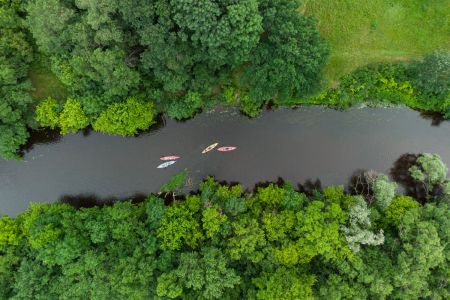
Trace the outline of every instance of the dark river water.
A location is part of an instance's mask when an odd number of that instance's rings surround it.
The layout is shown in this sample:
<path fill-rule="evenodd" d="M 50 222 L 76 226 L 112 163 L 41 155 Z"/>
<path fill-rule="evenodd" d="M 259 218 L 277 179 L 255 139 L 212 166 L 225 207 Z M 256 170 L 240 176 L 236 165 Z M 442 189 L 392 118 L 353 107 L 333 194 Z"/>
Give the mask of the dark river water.
<path fill-rule="evenodd" d="M 313 182 L 317 185 L 347 184 L 354 171 L 371 169 L 389 174 L 392 167 L 406 153 L 432 152 L 440 154 L 446 163 L 450 164 L 450 121 L 438 124 L 414 111 L 402 108 L 384 109 L 365 108 L 348 110 L 344 112 L 317 107 L 307 107 L 295 110 L 266 111 L 259 118 L 249 119 L 234 111 L 223 110 L 200 114 L 191 120 L 182 123 L 167 119 L 159 128 L 135 138 L 126 138 L 95 133 L 71 134 L 61 138 L 56 136 L 45 141 L 38 135 L 34 136 L 35 143 L 26 150 L 23 161 L 0 161 L 0 214 L 15 215 L 28 207 L 30 202 L 45 202 L 62 201 L 78 205 L 87 205 L 157 192 L 160 186 L 179 171 L 187 169 L 194 188 L 202 178 L 213 174 L 218 181 L 239 182 L 251 191 L 258 182 L 277 181 L 279 177 L 297 184 Z M 225 153 L 214 151 L 202 156 L 201 151 L 212 142 L 218 142 L 223 146 L 237 146 L 237 150 Z M 157 169 L 162 155 L 178 155 L 182 157 L 177 163 L 166 169 Z"/>

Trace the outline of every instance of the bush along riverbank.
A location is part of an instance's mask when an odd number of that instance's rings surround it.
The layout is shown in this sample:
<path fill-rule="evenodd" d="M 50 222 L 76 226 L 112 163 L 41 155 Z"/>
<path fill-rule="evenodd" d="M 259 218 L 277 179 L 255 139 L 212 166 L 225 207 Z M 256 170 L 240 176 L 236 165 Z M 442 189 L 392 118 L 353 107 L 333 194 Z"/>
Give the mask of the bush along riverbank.
<path fill-rule="evenodd" d="M 340 109 L 344 109 L 356 105 L 381 106 L 404 105 L 416 110 L 440 113 L 446 118 L 450 118 L 450 52 L 440 51 L 426 56 L 423 61 L 408 63 L 386 64 L 380 64 L 364 67 L 342 78 L 337 88 L 330 89 L 312 97 L 302 98 L 274 99 L 274 103 L 278 105 L 296 106 L 305 105 L 323 105 Z"/>
<path fill-rule="evenodd" d="M 257 188 L 253 193 L 244 193 L 239 185 L 224 186 L 209 178 L 201 183 L 198 193 L 183 197 L 169 196 L 169 203 L 156 196 L 149 196 L 142 203 L 118 202 L 110 206 L 76 209 L 66 204 L 34 204 L 15 219 L 4 215 L 0 220 L 0 297 L 18 299 L 105 298 L 132 299 L 303 299 L 373 298 L 412 299 L 421 298 L 446 299 L 450 296 L 449 275 L 450 241 L 450 192 L 447 168 L 436 154 L 422 154 L 412 163 L 406 177 L 416 185 L 415 191 L 421 191 L 414 197 L 396 194 L 397 184 L 381 174 L 365 171 L 355 182 L 352 194 L 346 193 L 342 187 L 330 187 L 305 194 L 294 190 L 291 184 L 276 185 L 272 184 Z M 186 173 L 174 178 L 160 189 L 168 195 L 180 189 Z"/>

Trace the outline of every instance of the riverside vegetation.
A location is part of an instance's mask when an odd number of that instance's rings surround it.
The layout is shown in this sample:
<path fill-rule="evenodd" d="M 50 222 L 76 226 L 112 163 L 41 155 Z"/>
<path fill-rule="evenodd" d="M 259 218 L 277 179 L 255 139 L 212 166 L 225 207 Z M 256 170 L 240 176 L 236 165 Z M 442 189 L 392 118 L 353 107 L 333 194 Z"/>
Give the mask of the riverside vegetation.
<path fill-rule="evenodd" d="M 200 109 L 219 103 L 223 105 L 239 105 L 244 113 L 250 116 L 256 116 L 264 104 L 271 102 L 278 105 L 325 105 L 342 108 L 358 103 L 373 105 L 406 105 L 416 109 L 434 111 L 448 116 L 450 59 L 442 34 L 449 25 L 444 22 L 445 14 L 432 12 L 444 11 L 437 4 L 403 3 L 400 7 L 420 15 L 433 17 L 434 23 L 424 23 L 423 36 L 430 36 L 430 46 L 444 49 L 431 53 L 423 60 L 364 68 L 340 79 L 340 85 L 325 92 L 320 92 L 323 67 L 327 64 L 330 48 L 317 30 L 315 16 L 333 51 L 340 51 L 336 32 L 324 27 L 324 23 L 330 23 L 324 9 L 337 10 L 331 5 L 316 5 L 307 1 L 302 7 L 298 1 L 282 0 L 209 1 L 200 2 L 191 0 L 177 1 L 166 0 L 117 2 L 113 1 L 92 2 L 85 1 L 35 0 L 21 1 L 9 0 L 0 2 L 0 65 L 0 155 L 5 158 L 21 158 L 18 151 L 29 136 L 28 129 L 43 126 L 60 128 L 63 134 L 74 132 L 90 125 L 96 130 L 111 134 L 132 135 L 151 126 L 157 113 L 166 112 L 171 118 L 184 119 L 191 117 Z M 424 46 L 420 53 L 433 51 Z M 340 74 L 333 60 L 334 73 Z M 354 21 L 362 22 L 360 17 L 355 16 Z M 348 12 L 343 5 L 340 13 Z M 424 33 L 434 31 L 433 37 Z M 435 31 L 437 23 L 442 30 Z"/>
<path fill-rule="evenodd" d="M 0 297 L 6 299 L 174 299 L 424 299 L 448 299 L 450 295 L 449 275 L 450 241 L 450 184 L 446 176 L 448 169 L 436 154 L 422 154 L 410 167 L 407 175 L 419 192 L 414 197 L 396 194 L 397 185 L 381 173 L 363 172 L 353 186 L 351 195 L 339 186 L 316 190 L 307 195 L 297 191 L 288 182 L 281 185 L 270 184 L 256 189 L 254 193 L 244 193 L 240 185 L 225 186 L 209 178 L 202 182 L 198 193 L 179 198 L 187 173 L 182 171 L 160 189 L 167 200 L 151 194 L 142 203 L 117 202 L 110 206 L 76 209 L 66 204 L 34 204 L 15 219 L 4 215 L 0 220 Z"/>

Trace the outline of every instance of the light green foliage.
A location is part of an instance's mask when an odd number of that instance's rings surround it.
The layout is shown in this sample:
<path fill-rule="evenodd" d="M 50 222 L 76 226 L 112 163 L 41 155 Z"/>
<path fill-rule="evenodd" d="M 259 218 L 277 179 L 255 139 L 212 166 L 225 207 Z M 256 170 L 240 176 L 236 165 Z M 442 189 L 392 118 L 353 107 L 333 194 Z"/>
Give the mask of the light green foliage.
<path fill-rule="evenodd" d="M 391 203 L 384 212 L 385 216 L 385 221 L 387 224 L 391 224 L 398 227 L 403 217 L 407 211 L 419 207 L 419 203 L 415 201 L 412 197 L 400 195 L 400 196 L 395 197 Z"/>
<path fill-rule="evenodd" d="M 49 127 L 53 129 L 58 125 L 59 121 L 58 104 L 56 100 L 50 97 L 48 97 L 48 98 L 39 103 L 36 108 L 36 115 L 35 117 L 42 127 L 43 126 Z"/>
<path fill-rule="evenodd" d="M 448 170 L 447 166 L 443 163 L 441 158 L 438 154 L 424 153 L 418 157 L 416 165 L 412 166 L 409 170 L 411 177 L 416 180 L 423 183 L 429 197 L 434 187 L 442 185 L 447 181 L 447 174 Z"/>
<path fill-rule="evenodd" d="M 102 112 L 93 124 L 93 128 L 97 131 L 106 133 L 122 135 L 123 136 L 131 136 L 137 134 L 138 130 L 144 130 L 149 128 L 152 123 L 153 125 L 154 112 L 153 103 L 139 100 L 133 97 L 124 102 L 118 103 L 114 103 L 108 106 L 106 110 Z"/>
<path fill-rule="evenodd" d="M 281 206 L 282 201 L 284 197 L 285 190 L 276 186 L 277 185 L 271 184 L 268 187 L 264 188 L 258 188 L 257 192 L 258 202 L 265 208 L 271 209 L 275 209 Z"/>
<path fill-rule="evenodd" d="M 192 248 L 196 247 L 203 236 L 200 230 L 200 225 L 194 216 L 198 209 L 199 208 L 193 206 L 189 207 L 189 204 L 198 201 L 198 197 L 194 196 L 189 198 L 189 202 L 177 204 L 170 207 L 167 210 L 161 221 L 161 225 L 157 235 L 161 242 L 162 249 L 175 250 L 179 250 L 185 244 Z"/>
<path fill-rule="evenodd" d="M 223 214 L 216 208 L 211 207 L 204 210 L 203 209 L 202 216 L 202 225 L 205 232 L 206 237 L 210 238 L 211 239 L 213 238 L 219 233 L 221 225 L 227 221 L 227 216 Z"/>
<path fill-rule="evenodd" d="M 13 245 L 17 246 L 21 240 L 22 238 L 21 230 L 19 222 L 19 220 L 10 218 L 10 217 L 6 215 L 0 218 L 0 249 L 5 246 L 9 245 Z"/>
<path fill-rule="evenodd" d="M 84 128 L 89 125 L 89 120 L 82 108 L 80 101 L 74 99 L 68 98 L 65 103 L 62 111 L 59 117 L 59 123 L 61 130 L 61 134 L 66 135 L 64 134 L 71 133 L 75 133 L 79 130 Z"/>
<path fill-rule="evenodd" d="M 349 222 L 348 226 L 341 226 L 341 229 L 343 232 L 350 248 L 351 248 L 353 252 L 360 252 L 360 245 L 379 245 L 384 243 L 384 239 L 383 230 L 381 230 L 376 234 L 370 231 L 371 227 L 371 222 L 369 216 L 370 212 L 364 199 L 360 196 L 356 197 L 356 202 L 351 208 L 349 214 Z"/>
<path fill-rule="evenodd" d="M 255 263 L 259 262 L 265 257 L 261 250 L 266 244 L 264 233 L 257 221 L 249 215 L 241 215 L 241 217 L 233 222 L 232 223 L 233 235 L 227 242 L 228 253 L 233 260 L 247 259 Z"/>
<path fill-rule="evenodd" d="M 262 221 L 264 230 L 266 234 L 267 240 L 272 242 L 275 241 L 279 241 L 281 242 L 289 238 L 290 234 L 291 234 L 295 224 L 295 213 L 292 211 L 286 210 L 279 213 L 265 212 L 263 214 Z"/>
<path fill-rule="evenodd" d="M 201 94 L 194 92 L 188 92 L 183 99 L 176 99 L 170 102 L 167 111 L 168 115 L 172 118 L 179 120 L 186 119 L 193 116 L 198 109 L 202 107 L 202 103 Z"/>
<path fill-rule="evenodd" d="M 397 188 L 397 184 L 389 181 L 387 176 L 381 174 L 376 177 L 372 185 L 372 189 L 375 201 L 375 205 L 381 209 L 381 210 L 385 210 L 390 204 L 395 195 L 395 193 Z"/>
<path fill-rule="evenodd" d="M 275 255 L 278 261 L 282 264 L 289 266 L 300 264 L 308 264 L 315 256 L 322 256 L 328 260 L 337 260 L 352 256 L 346 242 L 344 236 L 340 234 L 339 227 L 345 222 L 346 216 L 338 203 L 332 203 L 325 206 L 324 202 L 320 201 L 312 201 L 303 210 L 296 213 L 297 220 L 295 229 L 298 239 L 276 250 Z"/>
<path fill-rule="evenodd" d="M 315 276 L 312 276 L 300 273 L 294 269 L 287 269 L 283 267 L 279 267 L 274 273 L 268 274 L 262 274 L 263 276 L 253 279 L 253 283 L 259 288 L 256 295 L 257 299 L 265 299 L 269 300 L 280 299 L 292 300 L 297 299 L 308 299 L 310 300 L 315 299 L 313 295 L 312 287 L 316 280 Z"/>

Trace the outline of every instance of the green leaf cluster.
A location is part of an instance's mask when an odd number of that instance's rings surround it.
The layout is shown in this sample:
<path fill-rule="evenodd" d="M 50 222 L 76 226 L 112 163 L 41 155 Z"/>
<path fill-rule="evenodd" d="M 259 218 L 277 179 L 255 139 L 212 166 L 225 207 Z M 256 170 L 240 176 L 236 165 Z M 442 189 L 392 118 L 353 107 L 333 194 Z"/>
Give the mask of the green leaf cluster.
<path fill-rule="evenodd" d="M 0 4 L 0 156 L 7 159 L 19 159 L 18 151 L 21 145 L 25 144 L 29 134 L 27 130 L 33 100 L 29 94 L 31 90 L 31 84 L 27 77 L 29 66 L 33 59 L 33 50 L 28 40 L 26 29 L 23 28 L 23 12 L 21 8 L 20 2 L 10 1 L 1 1 Z"/>
<path fill-rule="evenodd" d="M 93 124 L 93 128 L 97 131 L 107 133 L 125 136 L 131 136 L 137 134 L 139 130 L 144 130 L 149 128 L 154 122 L 154 112 L 153 103 L 140 100 L 134 97 L 133 97 L 124 102 L 111 104 L 107 109 L 100 114 Z"/>

